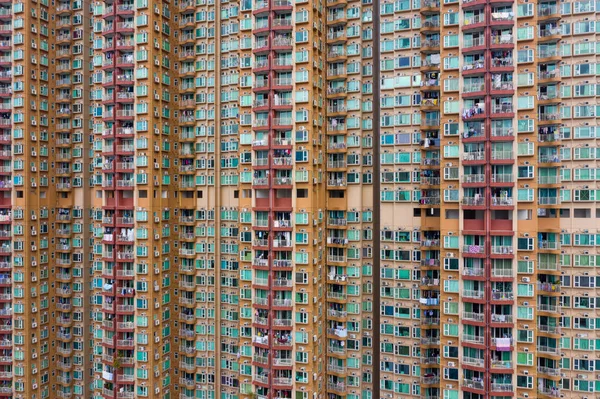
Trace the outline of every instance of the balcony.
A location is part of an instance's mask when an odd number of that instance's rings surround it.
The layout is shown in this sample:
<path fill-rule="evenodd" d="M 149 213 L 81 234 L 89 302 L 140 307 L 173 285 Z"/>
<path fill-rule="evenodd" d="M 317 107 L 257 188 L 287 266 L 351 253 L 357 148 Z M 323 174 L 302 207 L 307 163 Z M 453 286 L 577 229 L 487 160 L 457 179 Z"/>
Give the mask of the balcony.
<path fill-rule="evenodd" d="M 475 254 L 484 254 L 485 252 L 485 247 L 482 245 L 465 245 L 464 244 L 462 253 Z"/>
<path fill-rule="evenodd" d="M 329 345 L 327 348 L 327 353 L 331 353 L 340 354 L 342 355 L 346 353 L 346 347 L 338 345 Z"/>
<path fill-rule="evenodd" d="M 421 246 L 424 247 L 439 247 L 440 245 L 440 240 L 438 239 L 426 239 L 421 241 Z"/>
<path fill-rule="evenodd" d="M 500 301 L 513 300 L 514 298 L 514 294 L 511 292 L 501 292 L 495 291 L 497 292 L 492 292 L 492 300 L 497 300 L 495 301 L 502 300 Z"/>
<path fill-rule="evenodd" d="M 327 390 L 332 391 L 341 392 L 345 392 L 345 384 L 342 382 L 338 382 L 336 383 L 332 382 L 328 382 L 327 385 Z"/>
<path fill-rule="evenodd" d="M 560 368 L 556 368 L 539 366 L 537 368 L 538 373 L 543 374 L 545 374 L 554 377 L 559 377 L 561 374 L 561 370 Z"/>
<path fill-rule="evenodd" d="M 560 348 L 556 347 L 546 346 L 538 345 L 537 348 L 537 352 L 541 353 L 548 354 L 556 356 L 560 356 Z"/>
<path fill-rule="evenodd" d="M 421 338 L 421 342 L 420 340 L 421 345 L 439 345 L 440 341 L 440 339 L 439 337 L 431 336 L 433 337 L 429 337 Z"/>
<path fill-rule="evenodd" d="M 558 134 L 554 133 L 550 133 L 548 134 L 539 134 L 538 137 L 538 141 L 541 143 L 553 143 L 557 142 L 561 140 L 561 136 Z"/>
<path fill-rule="evenodd" d="M 483 380 L 480 378 L 473 378 L 471 379 L 465 378 L 463 382 L 463 385 L 468 388 L 481 390 L 485 389 Z"/>
<path fill-rule="evenodd" d="M 556 241 L 542 240 L 541 239 L 538 243 L 538 248 L 541 250 L 559 250 L 560 248 L 560 243 Z"/>
<path fill-rule="evenodd" d="M 464 268 L 463 269 L 463 275 L 466 276 L 474 276 L 479 277 L 484 276 L 485 272 L 485 269 L 481 268 L 470 268 L 466 267 Z"/>
<path fill-rule="evenodd" d="M 560 269 L 558 262 L 550 262 L 540 261 L 538 265 L 538 270 L 551 271 L 559 271 Z"/>
<path fill-rule="evenodd" d="M 347 295 L 346 293 L 338 292 L 327 292 L 327 299 L 340 300 L 345 300 L 347 299 Z"/>
<path fill-rule="evenodd" d="M 328 179 L 327 184 L 330 187 L 345 187 L 347 183 L 346 184 L 346 179 L 342 178 L 338 178 L 336 179 Z"/>
<path fill-rule="evenodd" d="M 506 246 L 492 245 L 491 250 L 492 254 L 501 255 L 512 255 L 513 253 L 513 247 L 511 246 Z"/>
<path fill-rule="evenodd" d="M 552 293 L 560 293 L 561 289 L 561 285 L 560 284 L 556 284 L 545 282 L 538 282 L 537 285 L 537 289 L 540 291 Z"/>
<path fill-rule="evenodd" d="M 544 122 L 545 121 L 557 121 L 561 119 L 561 114 L 559 113 L 540 113 L 539 116 L 539 120 Z"/>
<path fill-rule="evenodd" d="M 485 38 L 482 36 L 478 37 L 465 37 L 463 43 L 463 49 L 468 49 L 468 48 L 484 46 L 485 44 Z"/>
<path fill-rule="evenodd" d="M 476 290 L 463 290 L 462 296 L 466 298 L 479 299 L 483 299 L 485 295 L 484 291 Z"/>
<path fill-rule="evenodd" d="M 466 174 L 468 175 L 463 175 L 462 182 L 467 184 L 471 183 L 475 183 L 477 184 L 486 182 L 485 181 L 485 175 L 483 174 Z"/>
<path fill-rule="evenodd" d="M 557 387 L 538 387 L 538 393 L 546 396 L 555 397 L 557 398 L 562 397 L 561 392 L 561 390 Z"/>
<path fill-rule="evenodd" d="M 462 359 L 463 364 L 464 364 L 477 367 L 484 367 L 485 361 L 484 363 L 484 359 L 477 358 L 464 356 Z"/>
<path fill-rule="evenodd" d="M 498 314 L 493 314 L 492 312 L 491 317 L 491 322 L 496 323 L 513 323 L 513 317 L 512 315 Z"/>
<path fill-rule="evenodd" d="M 545 185 L 552 184 L 558 184 L 559 182 L 559 177 L 557 176 L 540 176 L 538 179 L 538 183 L 541 184 L 547 184 Z"/>
<path fill-rule="evenodd" d="M 491 156 L 492 160 L 513 160 L 513 152 L 504 150 L 505 151 L 493 150 Z M 494 136 L 493 132 L 492 131 L 492 136 Z M 511 134 L 512 136 L 512 131 Z"/>
<path fill-rule="evenodd" d="M 495 45 L 509 45 L 513 44 L 513 36 L 509 34 L 497 34 L 496 32 L 496 36 L 492 35 L 490 44 Z"/>
<path fill-rule="evenodd" d="M 273 285 L 276 287 L 293 287 L 293 281 L 291 280 L 280 278 L 273 280 Z"/>
<path fill-rule="evenodd" d="M 513 113 L 514 111 L 513 105 L 510 103 L 504 103 L 502 104 L 493 104 L 492 107 L 492 114 L 506 114 Z"/>
<path fill-rule="evenodd" d="M 538 304 L 538 311 L 543 312 L 555 313 L 559 313 L 561 312 L 561 308 L 559 305 L 547 304 Z M 561 328 L 557 327 L 548 325 L 549 326 L 545 326 L 541 325 L 543 326 L 538 326 L 538 330 L 543 332 L 554 333 L 559 332 Z M 545 331 L 541 328 L 543 327 L 547 329 Z"/>
<path fill-rule="evenodd" d="M 538 159 L 540 163 L 559 163 L 561 162 L 560 157 L 556 154 L 539 154 L 539 155 Z"/>
<path fill-rule="evenodd" d="M 421 377 L 421 384 L 430 385 L 439 383 L 440 379 L 440 377 L 435 375 L 431 376 Z"/>
<path fill-rule="evenodd" d="M 434 357 L 428 356 L 425 356 L 421 357 L 421 364 L 426 365 L 435 365 L 439 364 L 440 361 L 440 357 L 438 356 L 432 356 Z"/>
<path fill-rule="evenodd" d="M 513 390 L 513 385 L 509 383 L 492 383 L 491 385 L 491 389 L 492 391 L 501 392 L 512 392 Z"/>
<path fill-rule="evenodd" d="M 484 336 L 473 335 L 469 334 L 463 334 L 462 337 L 462 341 L 467 343 L 478 344 L 484 344 Z"/>
<path fill-rule="evenodd" d="M 464 153 L 463 154 L 463 160 L 466 161 L 484 161 L 485 159 L 485 152 L 466 152 Z"/>
<path fill-rule="evenodd" d="M 332 364 L 328 364 L 327 367 L 327 371 L 337 373 L 345 373 L 346 371 L 346 367 Z"/>
<path fill-rule="evenodd" d="M 512 269 L 496 268 L 492 268 L 492 276 L 495 277 L 504 278 L 513 277 L 514 274 Z"/>
<path fill-rule="evenodd" d="M 421 325 L 428 326 L 439 326 L 440 324 L 440 319 L 438 318 L 426 317 L 428 318 L 422 318 L 421 321 Z"/>

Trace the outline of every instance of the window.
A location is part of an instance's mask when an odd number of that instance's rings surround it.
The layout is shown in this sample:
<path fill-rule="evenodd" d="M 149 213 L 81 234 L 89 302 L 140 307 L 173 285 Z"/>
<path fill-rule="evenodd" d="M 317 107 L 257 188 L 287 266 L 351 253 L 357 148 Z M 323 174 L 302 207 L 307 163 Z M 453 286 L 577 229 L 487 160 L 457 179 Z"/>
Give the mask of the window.
<path fill-rule="evenodd" d="M 533 238 L 523 237 L 519 237 L 517 241 L 518 241 L 518 250 L 523 250 L 532 251 L 534 248 L 534 240 Z"/>
<path fill-rule="evenodd" d="M 295 36 L 296 40 L 296 43 L 304 43 L 308 42 L 308 32 L 304 30 L 300 31 L 297 31 Z"/>

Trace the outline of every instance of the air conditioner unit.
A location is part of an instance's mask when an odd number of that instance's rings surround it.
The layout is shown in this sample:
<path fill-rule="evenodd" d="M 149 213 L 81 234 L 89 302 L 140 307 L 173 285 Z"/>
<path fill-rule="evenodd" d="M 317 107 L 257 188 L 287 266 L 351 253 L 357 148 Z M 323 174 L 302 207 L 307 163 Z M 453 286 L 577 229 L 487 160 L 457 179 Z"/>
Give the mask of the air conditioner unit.
<path fill-rule="evenodd" d="M 39 369 L 36 368 L 32 369 L 32 374 L 37 374 L 38 370 Z"/>
<path fill-rule="evenodd" d="M 31 123 L 34 127 L 35 126 L 37 125 L 37 121 L 36 120 L 32 120 Z M 36 94 L 34 93 L 32 92 L 32 94 Z"/>
<path fill-rule="evenodd" d="M 155 223 L 159 223 L 160 221 L 159 217 L 155 217 L 154 219 Z"/>
<path fill-rule="evenodd" d="M 31 185 L 33 187 L 37 187 L 37 183 L 36 182 L 32 182 Z"/>
<path fill-rule="evenodd" d="M 159 235 L 160 234 L 155 234 L 154 238 L 156 239 L 154 240 L 158 240 L 160 238 Z"/>
<path fill-rule="evenodd" d="M 154 163 L 154 167 L 155 169 L 159 169 L 159 163 Z"/>
<path fill-rule="evenodd" d="M 526 283 L 530 282 L 530 278 L 528 277 L 523 277 L 522 280 L 524 282 L 528 282 Z"/>
<path fill-rule="evenodd" d="M 32 307 L 32 312 L 35 313 L 36 313 L 38 309 L 36 308 L 38 307 Z"/>
<path fill-rule="evenodd" d="M 37 277 L 36 276 L 32 276 L 31 279 L 32 282 L 36 282 L 37 281 Z"/>
<path fill-rule="evenodd" d="M 38 325 L 37 322 L 33 322 L 31 326 L 33 327 L 31 328 L 37 328 Z"/>
<path fill-rule="evenodd" d="M 158 319 L 154 321 L 155 326 L 158 326 L 160 323 L 160 319 L 159 321 Z"/>
<path fill-rule="evenodd" d="M 37 167 L 36 166 L 32 166 L 31 169 L 32 172 L 36 172 L 37 171 Z"/>
<path fill-rule="evenodd" d="M 160 134 L 160 130 L 157 128 L 155 128 L 154 131 L 155 134 Z"/>
<path fill-rule="evenodd" d="M 38 384 L 33 384 L 32 387 L 34 390 L 38 388 Z M 37 354 L 34 354 L 34 358 L 37 357 Z"/>
<path fill-rule="evenodd" d="M 158 336 L 156 337 L 155 338 L 155 343 L 159 343 L 160 339 Z"/>
<path fill-rule="evenodd" d="M 160 272 L 161 271 L 157 268 L 155 268 L 154 271 L 155 274 L 159 274 Z"/>
<path fill-rule="evenodd" d="M 155 257 L 159 257 L 159 255 L 160 255 L 158 251 L 155 251 L 154 254 Z"/>
<path fill-rule="evenodd" d="M 32 343 L 35 343 L 33 344 L 37 343 L 37 337 L 33 337 L 32 339 Z"/>
<path fill-rule="evenodd" d="M 31 264 L 31 266 L 35 267 L 36 265 L 37 267 L 37 261 L 32 261 Z"/>
<path fill-rule="evenodd" d="M 31 220 L 36 220 L 37 218 L 37 217 L 34 213 L 31 217 Z"/>
<path fill-rule="evenodd" d="M 32 247 L 31 245 L 31 250 L 34 251 L 38 250 L 37 249 L 37 246 L 33 245 Z"/>
<path fill-rule="evenodd" d="M 34 150 L 32 150 L 31 153 L 31 155 L 35 157 L 36 155 L 37 157 L 37 152 Z"/>

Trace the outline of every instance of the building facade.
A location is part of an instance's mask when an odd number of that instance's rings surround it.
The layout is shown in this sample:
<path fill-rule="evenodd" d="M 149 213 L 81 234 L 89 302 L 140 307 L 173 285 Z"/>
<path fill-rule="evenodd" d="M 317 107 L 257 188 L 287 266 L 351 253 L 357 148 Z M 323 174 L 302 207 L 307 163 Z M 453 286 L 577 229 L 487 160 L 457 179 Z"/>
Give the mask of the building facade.
<path fill-rule="evenodd" d="M 424 399 L 591 398 L 600 396 L 600 319 L 598 298 L 600 169 L 598 161 L 600 75 L 599 4 L 593 1 L 431 0 L 249 0 L 216 2 L 212 0 L 0 1 L 0 398 L 369 399 L 414 397 Z"/>

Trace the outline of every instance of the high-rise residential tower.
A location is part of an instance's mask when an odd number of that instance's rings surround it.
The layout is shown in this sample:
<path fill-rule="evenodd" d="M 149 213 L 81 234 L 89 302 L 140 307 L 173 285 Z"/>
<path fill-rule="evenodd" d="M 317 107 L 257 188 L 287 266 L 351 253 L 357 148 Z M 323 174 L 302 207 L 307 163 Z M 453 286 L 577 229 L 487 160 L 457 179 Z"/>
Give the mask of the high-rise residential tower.
<path fill-rule="evenodd" d="M 598 269 L 600 240 L 599 131 L 600 51 L 597 1 L 429 0 L 215 0 L 0 1 L 0 399 L 118 399 L 141 398 L 182 399 L 552 399 L 582 399 L 600 396 Z"/>

